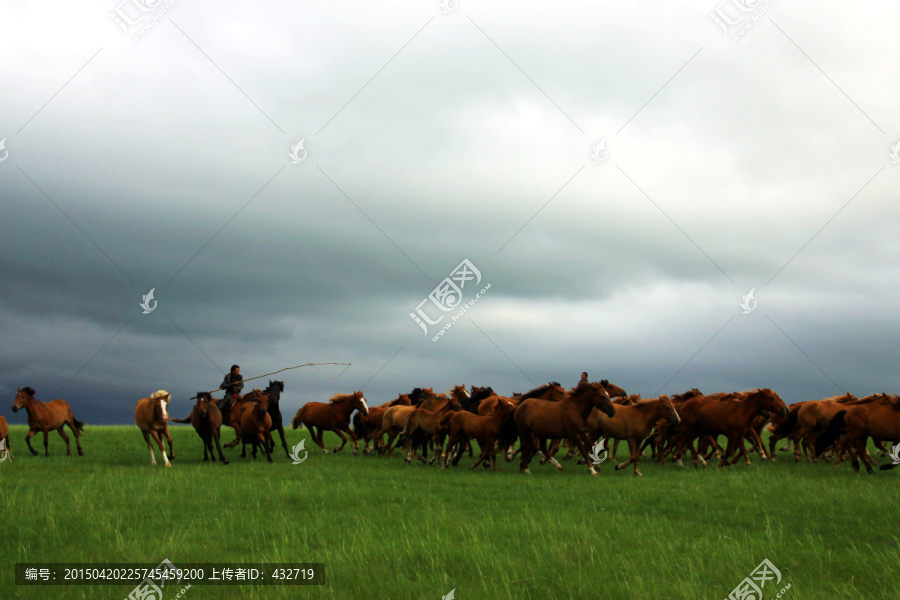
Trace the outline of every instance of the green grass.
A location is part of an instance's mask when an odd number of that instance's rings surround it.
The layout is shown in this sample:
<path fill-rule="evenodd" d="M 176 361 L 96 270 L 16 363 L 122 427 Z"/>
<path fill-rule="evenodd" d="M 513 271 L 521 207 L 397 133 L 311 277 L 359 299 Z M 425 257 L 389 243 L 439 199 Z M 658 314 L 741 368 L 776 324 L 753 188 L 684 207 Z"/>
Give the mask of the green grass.
<path fill-rule="evenodd" d="M 793 463 L 785 454 L 775 465 L 754 459 L 753 467 L 682 469 L 642 462 L 643 479 L 603 462 L 598 479 L 568 461 L 563 472 L 532 463 L 533 476 L 520 475 L 517 462 L 500 464 L 500 472 L 468 471 L 469 458 L 450 471 L 373 456 L 353 456 L 351 449 L 326 457 L 308 441 L 309 459 L 297 466 L 276 453 L 276 464 L 239 458 L 239 449 L 225 451 L 232 464 L 203 463 L 201 444 L 190 427 L 172 428 L 177 456 L 171 469 L 152 465 L 138 428 L 89 426 L 83 440 L 86 457 L 66 456 L 62 440 L 54 432 L 50 439 L 50 458 L 44 458 L 41 436 L 35 437 L 41 456 L 31 456 L 24 443 L 25 427 L 13 426 L 10 433 L 16 461 L 0 463 L 0 598 L 124 599 L 134 586 L 16 587 L 13 566 L 17 562 L 175 562 L 324 562 L 329 585 L 313 587 L 193 586 L 183 600 L 214 598 L 438 599 L 455 587 L 458 600 L 503 598 L 578 599 L 722 599 L 766 557 L 782 571 L 787 600 L 878 599 L 893 597 L 900 586 L 900 555 L 896 511 L 900 497 L 898 471 L 858 476 L 846 465 Z M 305 430 L 287 432 L 290 446 L 309 434 Z"/>

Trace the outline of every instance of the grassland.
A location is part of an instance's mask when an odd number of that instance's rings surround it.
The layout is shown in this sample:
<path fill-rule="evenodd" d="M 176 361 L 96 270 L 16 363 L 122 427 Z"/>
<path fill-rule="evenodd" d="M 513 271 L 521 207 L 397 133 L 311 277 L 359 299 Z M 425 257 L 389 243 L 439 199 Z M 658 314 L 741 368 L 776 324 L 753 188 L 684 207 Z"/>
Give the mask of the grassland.
<path fill-rule="evenodd" d="M 176 454 L 173 468 L 153 467 L 137 428 L 89 426 L 83 440 L 86 456 L 66 457 L 62 440 L 53 433 L 49 458 L 31 456 L 24 444 L 25 427 L 13 426 L 10 433 L 16 461 L 0 463 L 0 599 L 124 599 L 134 586 L 16 587 L 13 566 L 16 562 L 175 562 L 324 562 L 329 585 L 313 587 L 192 586 L 183 599 L 439 599 L 455 587 L 458 600 L 505 598 L 578 599 L 722 599 L 766 557 L 775 564 L 791 585 L 786 600 L 871 599 L 893 598 L 900 587 L 899 471 L 857 476 L 849 466 L 754 462 L 752 467 L 684 469 L 642 463 L 643 479 L 602 463 L 598 479 L 569 462 L 563 472 L 533 463 L 531 477 L 519 474 L 517 463 L 502 463 L 500 473 L 467 470 L 468 457 L 454 471 L 345 452 L 325 456 L 308 442 L 309 458 L 298 466 L 277 454 L 275 464 L 239 458 L 239 449 L 225 451 L 232 464 L 203 463 L 201 444 L 190 427 L 172 427 Z M 309 435 L 306 430 L 287 432 L 291 446 Z"/>

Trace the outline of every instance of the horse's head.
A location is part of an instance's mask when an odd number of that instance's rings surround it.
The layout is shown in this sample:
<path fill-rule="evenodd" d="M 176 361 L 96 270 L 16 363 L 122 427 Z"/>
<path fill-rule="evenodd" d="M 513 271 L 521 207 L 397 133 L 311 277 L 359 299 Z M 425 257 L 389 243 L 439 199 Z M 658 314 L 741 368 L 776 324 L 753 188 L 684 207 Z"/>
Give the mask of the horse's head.
<path fill-rule="evenodd" d="M 21 409 L 26 407 L 27 402 L 34 399 L 35 391 L 32 387 L 26 387 L 24 388 L 17 388 L 17 394 L 15 398 L 14 403 L 12 406 L 12 411 L 16 412 Z"/>
<path fill-rule="evenodd" d="M 608 394 L 612 398 L 619 397 L 623 398 L 627 396 L 627 392 L 622 388 L 611 383 L 607 380 L 604 379 L 599 382 L 604 388 Z"/>
<path fill-rule="evenodd" d="M 468 399 L 471 398 L 471 395 L 466 388 L 464 384 L 462 385 L 457 385 L 452 388 L 451 393 L 452 397 L 458 400 Z"/>
<path fill-rule="evenodd" d="M 660 407 L 658 413 L 658 419 L 667 419 L 670 425 L 676 425 L 680 424 L 681 420 L 674 405 L 669 397 L 665 395 L 659 397 Z"/>
<path fill-rule="evenodd" d="M 256 408 L 255 408 L 260 418 L 268 412 L 270 399 L 269 395 L 258 389 L 254 389 L 256 402 Z"/>
<path fill-rule="evenodd" d="M 207 415 L 207 413 L 210 403 L 215 402 L 210 392 L 197 392 L 196 407 L 198 413 L 201 417 L 205 419 Z"/>
<path fill-rule="evenodd" d="M 273 403 L 273 404 L 277 404 L 280 399 L 280 395 L 284 390 L 284 381 L 274 381 L 270 380 L 268 388 L 267 387 L 266 392 L 269 397 L 269 401 Z"/>
<path fill-rule="evenodd" d="M 411 400 L 407 394 L 400 394 L 397 399 L 396 399 L 390 403 L 390 406 L 411 406 Z"/>
<path fill-rule="evenodd" d="M 759 399 L 761 408 L 782 417 L 787 415 L 789 411 L 788 407 L 776 392 L 768 388 L 762 388 L 748 394 L 746 400 Z"/>
<path fill-rule="evenodd" d="M 163 421 L 168 421 L 168 415 L 167 409 L 170 399 L 170 394 L 164 390 L 160 390 L 151 394 L 150 399 L 155 411 L 159 411 L 160 414 Z"/>
<path fill-rule="evenodd" d="M 496 407 L 494 409 L 494 413 L 500 416 L 504 420 L 516 410 L 517 404 L 512 402 L 509 400 L 504 398 L 499 400 Z"/>
<path fill-rule="evenodd" d="M 599 382 L 593 382 L 581 381 L 573 392 L 571 397 L 581 396 L 583 394 L 588 394 L 593 406 L 611 418 L 615 416 L 616 412 L 615 406 L 603 385 Z"/>
<path fill-rule="evenodd" d="M 362 391 L 358 391 L 353 394 L 353 408 L 367 415 L 369 411 L 366 400 L 364 396 Z"/>

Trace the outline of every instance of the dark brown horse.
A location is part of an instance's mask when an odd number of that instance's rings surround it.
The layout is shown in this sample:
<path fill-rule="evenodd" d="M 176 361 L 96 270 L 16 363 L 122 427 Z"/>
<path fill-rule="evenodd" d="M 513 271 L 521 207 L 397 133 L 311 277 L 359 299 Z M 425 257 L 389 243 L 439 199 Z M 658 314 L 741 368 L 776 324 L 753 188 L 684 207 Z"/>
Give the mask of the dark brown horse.
<path fill-rule="evenodd" d="M 26 409 L 28 415 L 27 420 L 30 428 L 26 438 L 26 442 L 33 455 L 38 455 L 31 445 L 30 439 L 39 431 L 43 432 L 45 451 L 45 456 L 49 456 L 49 431 L 56 430 L 64 440 L 67 448 L 67 455 L 71 455 L 68 437 L 62 428 L 67 424 L 74 434 L 79 456 L 83 456 L 83 451 L 80 443 L 79 434 L 83 432 L 84 424 L 74 418 L 71 407 L 66 401 L 59 399 L 44 403 L 35 399 L 35 390 L 29 387 L 19 389 L 12 407 L 13 413 L 23 408 Z"/>
<path fill-rule="evenodd" d="M 368 407 L 362 391 L 358 391 L 351 394 L 342 394 L 338 393 L 332 396 L 328 403 L 310 402 L 299 409 L 292 420 L 292 429 L 296 429 L 304 425 L 309 429 L 315 443 L 322 449 L 325 454 L 329 453 L 322 440 L 323 431 L 329 430 L 337 434 L 342 440 L 341 445 L 335 448 L 334 453 L 338 452 L 345 446 L 347 439 L 344 434 L 348 434 L 354 441 L 354 454 L 358 454 L 358 442 L 354 433 L 350 430 L 351 414 L 356 409 L 368 415 Z"/>
<path fill-rule="evenodd" d="M 748 465 L 752 464 L 744 444 L 746 436 L 751 435 L 753 421 L 761 411 L 766 410 L 783 416 L 788 413 L 788 408 L 781 398 L 771 389 L 763 388 L 736 395 L 730 399 L 715 395 L 694 398 L 683 403 L 678 410 L 682 420 L 677 433 L 678 444 L 674 458 L 678 461 L 679 466 L 684 466 L 681 459 L 685 444 L 690 448 L 695 468 L 702 459 L 693 444 L 694 440 L 702 436 L 709 435 L 714 436 L 725 435 L 729 441 L 727 447 L 720 459 L 720 468 L 728 464 L 735 464 L 742 454 Z M 729 458 L 732 452 L 736 452 L 734 459 L 729 462 Z"/>
<path fill-rule="evenodd" d="M 170 401 L 170 393 L 160 390 L 140 400 L 136 404 L 135 413 L 135 423 L 140 428 L 151 455 L 151 465 L 157 465 L 154 455 L 152 441 L 157 443 L 163 456 L 165 467 L 171 467 L 169 460 L 174 459 L 174 450 L 171 437 L 168 430 L 168 415 L 167 408 Z M 168 440 L 170 454 L 166 456 L 164 444 Z"/>
<path fill-rule="evenodd" d="M 457 399 L 455 397 L 442 400 L 430 406 L 430 409 L 418 408 L 409 414 L 402 434 L 407 440 L 407 453 L 406 462 L 410 462 L 415 459 L 420 458 L 424 464 L 427 459 L 427 451 L 428 443 L 432 444 L 434 454 L 429 464 L 431 464 L 440 457 L 443 439 L 449 431 L 449 424 L 441 425 L 441 419 L 446 413 L 461 411 L 462 407 Z M 423 457 L 417 457 L 418 447 L 423 447 Z"/>
<path fill-rule="evenodd" d="M 815 449 L 817 454 L 821 455 L 844 434 L 843 448 L 849 450 L 854 469 L 858 472 L 860 456 L 868 474 L 875 474 L 869 461 L 876 462 L 867 454 L 867 441 L 870 436 L 876 443 L 891 442 L 896 443 L 900 442 L 900 397 L 879 394 L 863 398 L 837 412 L 823 432 L 818 436 Z M 836 459 L 835 464 L 839 466 L 842 456 L 842 448 L 838 447 L 835 453 Z M 895 464 L 881 465 L 882 470 L 893 469 Z"/>
<path fill-rule="evenodd" d="M 373 448 L 377 448 L 384 441 L 381 438 L 375 439 L 376 432 L 380 431 L 384 414 L 389 407 L 396 406 L 411 406 L 411 400 L 407 394 L 400 394 L 396 399 L 385 404 L 374 407 L 370 407 L 368 414 L 357 411 L 353 416 L 354 433 L 358 439 L 362 439 L 364 442 L 363 454 L 369 455 L 373 449 L 368 446 L 371 440 L 373 443 Z"/>
<path fill-rule="evenodd" d="M 240 424 L 242 435 L 242 442 L 252 444 L 252 457 L 256 459 L 258 447 L 262 447 L 268 462 L 273 463 L 270 447 L 273 446 L 271 433 L 272 423 L 271 417 L 268 413 L 269 403 L 268 395 L 263 394 L 261 390 L 255 389 L 257 402 L 253 403 L 248 403 L 243 407 Z"/>
<path fill-rule="evenodd" d="M 565 399 L 555 402 L 531 398 L 521 401 L 514 414 L 514 420 L 518 430 L 521 442 L 521 457 L 520 470 L 530 475 L 528 464 L 539 448 L 547 457 L 546 440 L 567 438 L 577 443 L 591 475 L 598 476 L 589 458 L 586 443 L 591 443 L 586 434 L 586 420 L 593 408 L 598 408 L 611 417 L 615 416 L 616 410 L 608 394 L 599 382 L 590 383 L 583 380 Z M 563 467 L 551 456 L 550 460 L 560 471 Z"/>
<path fill-rule="evenodd" d="M 284 390 L 284 381 L 270 381 L 267 388 L 261 392 L 268 397 L 268 413 L 272 420 L 272 431 L 278 431 L 282 444 L 287 457 L 291 459 L 285 437 L 283 417 L 281 412 L 279 403 L 281 394 Z M 257 393 L 260 390 L 253 390 L 242 398 L 246 402 L 253 402 L 257 400 Z M 270 451 L 274 452 L 274 436 L 273 436 Z"/>
<path fill-rule="evenodd" d="M 203 461 L 209 461 L 209 456 L 214 463 L 216 459 L 213 449 L 213 440 L 223 466 L 229 464 L 223 454 L 220 443 L 220 430 L 222 423 L 222 416 L 210 392 L 198 392 L 195 405 L 187 419 L 170 418 L 170 422 L 183 423 L 191 423 L 203 443 L 204 453 Z"/>
<path fill-rule="evenodd" d="M 13 457 L 11 451 L 8 425 L 4 416 L 0 416 L 0 447 L 0 453 L 5 452 L 7 453 L 11 462 Z"/>

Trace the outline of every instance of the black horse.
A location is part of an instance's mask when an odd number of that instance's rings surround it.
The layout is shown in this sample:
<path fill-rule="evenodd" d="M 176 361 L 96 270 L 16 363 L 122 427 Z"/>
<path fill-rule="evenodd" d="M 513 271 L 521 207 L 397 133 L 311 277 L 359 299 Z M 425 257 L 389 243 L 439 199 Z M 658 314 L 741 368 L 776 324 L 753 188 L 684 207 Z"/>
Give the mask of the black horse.
<path fill-rule="evenodd" d="M 284 431 L 283 419 L 279 404 L 281 394 L 284 390 L 284 381 L 274 381 L 269 380 L 269 386 L 263 391 L 269 397 L 268 414 L 270 415 L 272 423 L 272 431 L 277 430 L 287 457 L 291 458 L 286 441 Z M 271 436 L 271 444 L 270 453 L 274 452 L 275 446 L 274 436 Z"/>

